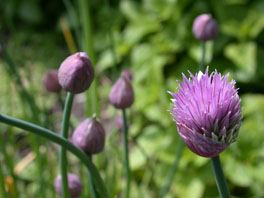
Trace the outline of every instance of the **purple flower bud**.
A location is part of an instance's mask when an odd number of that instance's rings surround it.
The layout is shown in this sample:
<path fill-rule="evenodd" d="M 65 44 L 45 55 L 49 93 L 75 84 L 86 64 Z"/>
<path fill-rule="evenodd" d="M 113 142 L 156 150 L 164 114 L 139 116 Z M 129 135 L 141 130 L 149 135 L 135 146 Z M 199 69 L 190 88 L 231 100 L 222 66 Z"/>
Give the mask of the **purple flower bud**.
<path fill-rule="evenodd" d="M 73 144 L 74 144 L 79 147 L 85 152 L 89 154 L 95 154 L 100 152 L 103 150 L 105 142 L 105 131 L 100 121 L 93 117 L 94 118 L 89 118 L 83 121 L 75 130 L 73 134 L 72 139 Z"/>
<path fill-rule="evenodd" d="M 59 69 L 59 75 L 58 73 L 59 82 L 63 88 L 67 91 L 75 94 L 83 92 L 89 88 L 94 78 L 94 68 L 93 70 L 92 64 L 89 58 L 85 52 L 78 52 L 66 58 L 62 63 Z"/>
<path fill-rule="evenodd" d="M 177 82 L 181 85 L 178 89 L 178 93 L 170 93 L 173 97 L 173 110 L 171 112 L 177 125 L 178 131 L 186 144 L 193 152 L 201 156 L 208 157 L 214 157 L 218 155 L 228 147 L 232 143 L 236 141 L 241 123 L 242 116 L 241 115 L 240 99 L 238 95 L 237 89 L 234 89 L 235 81 L 228 82 L 228 74 L 223 76 L 215 71 L 208 76 L 208 66 L 204 75 L 201 71 L 194 76 L 194 75 L 190 73 L 191 79 L 187 79 L 183 73 L 183 82 Z"/>
<path fill-rule="evenodd" d="M 133 89 L 131 84 L 127 78 L 123 76 L 121 76 L 113 86 L 110 92 L 109 98 L 112 105 L 115 107 L 119 109 L 123 109 L 128 108 L 133 104 L 134 100 L 134 94 Z"/>
<path fill-rule="evenodd" d="M 69 173 L 67 174 L 68 180 L 68 181 L 70 196 L 72 198 L 77 198 L 81 195 L 82 191 L 82 184 L 80 180 L 75 174 Z M 55 180 L 54 184 L 56 192 L 61 196 L 62 194 L 61 179 L 61 175 L 58 175 Z"/>
<path fill-rule="evenodd" d="M 52 92 L 57 92 L 57 93 L 61 91 L 61 87 L 58 81 L 58 71 L 56 70 L 50 70 L 46 72 L 44 77 L 43 80 L 43 84 L 47 91 Z"/>
<path fill-rule="evenodd" d="M 134 80 L 133 79 L 133 75 L 131 71 L 132 70 L 127 69 L 123 70 L 122 75 L 123 76 L 124 76 L 130 81 Z"/>
<path fill-rule="evenodd" d="M 218 34 L 218 26 L 216 20 L 212 18 L 212 16 L 208 14 L 203 14 L 195 18 L 193 25 L 193 32 L 196 38 L 202 41 L 212 40 L 216 38 Z"/>
<path fill-rule="evenodd" d="M 115 125 L 119 132 L 122 132 L 123 126 L 123 121 L 121 117 L 117 117 L 115 120 Z M 128 120 L 127 122 L 127 128 L 131 127 L 130 126 L 130 124 Z"/>

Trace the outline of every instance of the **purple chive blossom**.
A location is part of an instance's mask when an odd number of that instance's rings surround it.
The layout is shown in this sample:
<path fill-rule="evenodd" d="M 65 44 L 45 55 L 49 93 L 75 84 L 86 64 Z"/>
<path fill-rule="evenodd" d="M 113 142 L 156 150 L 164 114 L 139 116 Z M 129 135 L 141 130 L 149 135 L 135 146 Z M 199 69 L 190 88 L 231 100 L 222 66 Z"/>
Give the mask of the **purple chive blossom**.
<path fill-rule="evenodd" d="M 183 82 L 178 81 L 180 88 L 178 88 L 178 93 L 174 93 L 168 92 L 173 96 L 172 103 L 173 110 L 170 111 L 177 125 L 179 134 L 183 139 L 187 146 L 195 153 L 204 157 L 214 157 L 218 155 L 228 147 L 232 143 L 236 141 L 241 123 L 242 116 L 241 115 L 240 99 L 238 95 L 238 89 L 234 89 L 235 81 L 228 82 L 228 75 L 222 76 L 216 70 L 209 75 L 208 74 L 208 66 L 204 75 L 202 72 L 194 75 L 190 73 L 191 78 L 187 79 L 183 73 Z"/>

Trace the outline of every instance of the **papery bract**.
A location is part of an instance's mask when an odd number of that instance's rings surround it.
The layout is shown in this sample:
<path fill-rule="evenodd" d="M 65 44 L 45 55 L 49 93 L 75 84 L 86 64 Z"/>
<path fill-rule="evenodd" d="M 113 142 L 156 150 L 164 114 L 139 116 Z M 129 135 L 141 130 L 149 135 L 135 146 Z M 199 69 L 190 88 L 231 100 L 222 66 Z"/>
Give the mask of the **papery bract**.
<path fill-rule="evenodd" d="M 187 79 L 183 73 L 183 82 L 177 81 L 181 85 L 178 89 L 178 93 L 170 93 L 173 97 L 173 110 L 171 112 L 177 125 L 178 131 L 186 144 L 193 152 L 201 156 L 208 157 L 215 157 L 227 148 L 232 142 L 236 141 L 241 123 L 242 116 L 241 115 L 240 99 L 238 95 L 238 89 L 234 89 L 235 81 L 228 82 L 228 75 L 222 76 L 216 71 L 208 75 L 208 66 L 204 75 L 201 71 L 194 76 L 194 75 L 190 73 L 191 79 Z"/>
<path fill-rule="evenodd" d="M 85 120 L 75 129 L 72 138 L 73 145 L 74 144 L 79 147 L 85 152 L 89 154 L 95 154 L 100 152 L 103 150 L 105 142 L 105 131 L 101 122 L 94 117 Z"/>
<path fill-rule="evenodd" d="M 217 37 L 218 33 L 218 26 L 216 20 L 212 18 L 212 16 L 208 14 L 203 14 L 195 18 L 193 25 L 193 32 L 196 38 L 202 41 L 212 40 L 213 39 Z"/>
<path fill-rule="evenodd" d="M 113 86 L 111 90 L 109 95 L 109 99 L 111 103 L 115 108 L 122 109 L 129 108 L 134 102 L 134 92 L 131 84 L 129 80 L 125 76 L 121 76 L 116 82 Z"/>
<path fill-rule="evenodd" d="M 63 89 L 74 94 L 77 94 L 83 92 L 89 88 L 94 78 L 94 70 L 92 66 L 92 64 L 88 56 L 85 52 L 78 52 L 66 58 L 61 64 L 59 70 L 58 76 L 59 82 Z"/>

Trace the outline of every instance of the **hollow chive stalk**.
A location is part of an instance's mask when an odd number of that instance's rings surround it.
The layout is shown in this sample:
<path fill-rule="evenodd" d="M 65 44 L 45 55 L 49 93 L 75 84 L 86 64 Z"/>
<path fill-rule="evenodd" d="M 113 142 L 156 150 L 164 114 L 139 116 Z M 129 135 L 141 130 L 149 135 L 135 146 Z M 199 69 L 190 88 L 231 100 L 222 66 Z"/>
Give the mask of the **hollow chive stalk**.
<path fill-rule="evenodd" d="M 93 182 L 92 177 L 90 173 L 88 173 L 89 181 L 90 188 L 91 190 L 92 198 L 97 198 L 97 196 L 95 188 Z M 92 163 L 92 155 L 88 155 L 88 156 Z"/>
<path fill-rule="evenodd" d="M 170 169 L 168 176 L 167 176 L 165 184 L 162 189 L 160 193 L 160 196 L 158 197 L 162 198 L 165 197 L 166 194 L 169 190 L 175 174 L 177 170 L 180 159 L 181 158 L 184 146 L 184 141 L 181 139 L 180 138 L 178 145 L 177 151 L 176 154 L 175 159 Z"/>
<path fill-rule="evenodd" d="M 62 185 L 62 197 L 65 198 L 69 198 L 69 191 L 67 173 L 67 160 L 66 149 L 63 147 L 60 148 L 59 158 L 60 174 L 61 172 L 62 181 L 61 179 Z M 62 123 L 62 127 L 61 136 L 66 139 L 68 138 L 69 121 L 70 119 L 71 109 L 74 97 L 74 94 L 73 94 L 69 92 L 67 94 L 64 110 Z"/>
<path fill-rule="evenodd" d="M 225 179 L 221 164 L 219 156 L 215 156 L 217 157 L 211 158 L 212 166 L 215 178 L 219 193 L 221 198 L 231 198 L 229 190 Z"/>
<path fill-rule="evenodd" d="M 87 169 L 90 173 L 93 179 L 94 185 L 95 183 L 95 188 L 96 190 L 99 194 L 98 198 L 108 198 L 109 196 L 98 171 L 87 155 L 82 150 L 71 143 L 66 139 L 58 135 L 54 132 L 45 128 L 39 126 L 28 122 L 10 117 L 6 115 L 0 114 L 0 122 L 19 128 L 32 133 L 43 137 L 51 141 L 60 145 L 71 152 L 72 153 L 82 161 Z"/>
<path fill-rule="evenodd" d="M 122 109 L 122 113 L 123 125 L 122 130 L 123 134 L 124 154 L 124 162 L 126 174 L 126 183 L 125 194 L 125 198 L 127 198 L 129 197 L 130 185 L 130 175 L 129 158 L 128 141 L 128 132 L 127 125 L 126 114 L 125 109 Z"/>
<path fill-rule="evenodd" d="M 202 41 L 201 44 L 201 59 L 199 67 L 199 71 L 202 71 L 202 73 L 205 65 L 205 61 L 206 47 L 206 42 Z"/>

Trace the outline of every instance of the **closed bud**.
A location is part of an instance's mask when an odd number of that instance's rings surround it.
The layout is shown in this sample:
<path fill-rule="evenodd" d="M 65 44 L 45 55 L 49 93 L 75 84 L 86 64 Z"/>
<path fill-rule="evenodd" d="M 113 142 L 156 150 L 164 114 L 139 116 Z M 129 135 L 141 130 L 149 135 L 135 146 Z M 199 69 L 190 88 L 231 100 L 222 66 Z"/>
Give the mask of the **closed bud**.
<path fill-rule="evenodd" d="M 57 93 L 61 91 L 61 87 L 58 81 L 58 71 L 56 70 L 50 70 L 46 72 L 43 79 L 43 84 L 46 90 L 50 92 L 57 92 Z"/>
<path fill-rule="evenodd" d="M 83 92 L 89 88 L 94 78 L 94 70 L 92 66 L 92 64 L 89 58 L 85 52 L 79 52 L 70 56 L 63 61 L 59 69 L 59 71 L 58 76 L 60 85 L 67 91 L 76 94 Z"/>
<path fill-rule="evenodd" d="M 133 79 L 133 75 L 131 71 L 132 70 L 126 69 L 124 71 L 123 69 L 122 75 L 126 77 L 129 81 L 132 81 Z"/>
<path fill-rule="evenodd" d="M 69 188 L 70 198 L 77 198 L 81 195 L 82 191 L 82 184 L 80 180 L 75 174 L 69 173 L 67 174 L 68 180 L 68 184 Z M 61 176 L 62 175 L 58 175 L 55 180 L 54 184 L 56 192 L 61 196 L 62 195 Z"/>
<path fill-rule="evenodd" d="M 73 144 L 79 147 L 85 152 L 89 154 L 95 154 L 100 152 L 104 149 L 105 139 L 105 131 L 102 125 L 99 120 L 98 120 L 94 117 L 85 120 L 76 128 L 73 134 L 72 139 Z"/>
<path fill-rule="evenodd" d="M 117 108 L 119 109 L 123 109 L 128 108 L 133 104 L 134 100 L 134 94 L 132 86 L 130 82 L 126 77 L 122 76 L 121 76 L 113 86 L 110 92 L 109 98 L 112 105 Z"/>
<path fill-rule="evenodd" d="M 118 131 L 121 132 L 122 132 L 123 126 L 123 121 L 121 117 L 117 117 L 115 120 L 115 125 Z M 127 120 L 127 128 L 131 127 L 130 126 L 130 124 Z"/>
<path fill-rule="evenodd" d="M 218 26 L 216 20 L 212 18 L 212 16 L 208 14 L 203 14 L 195 18 L 193 25 L 193 32 L 196 38 L 202 41 L 212 40 L 216 38 L 218 34 Z"/>

